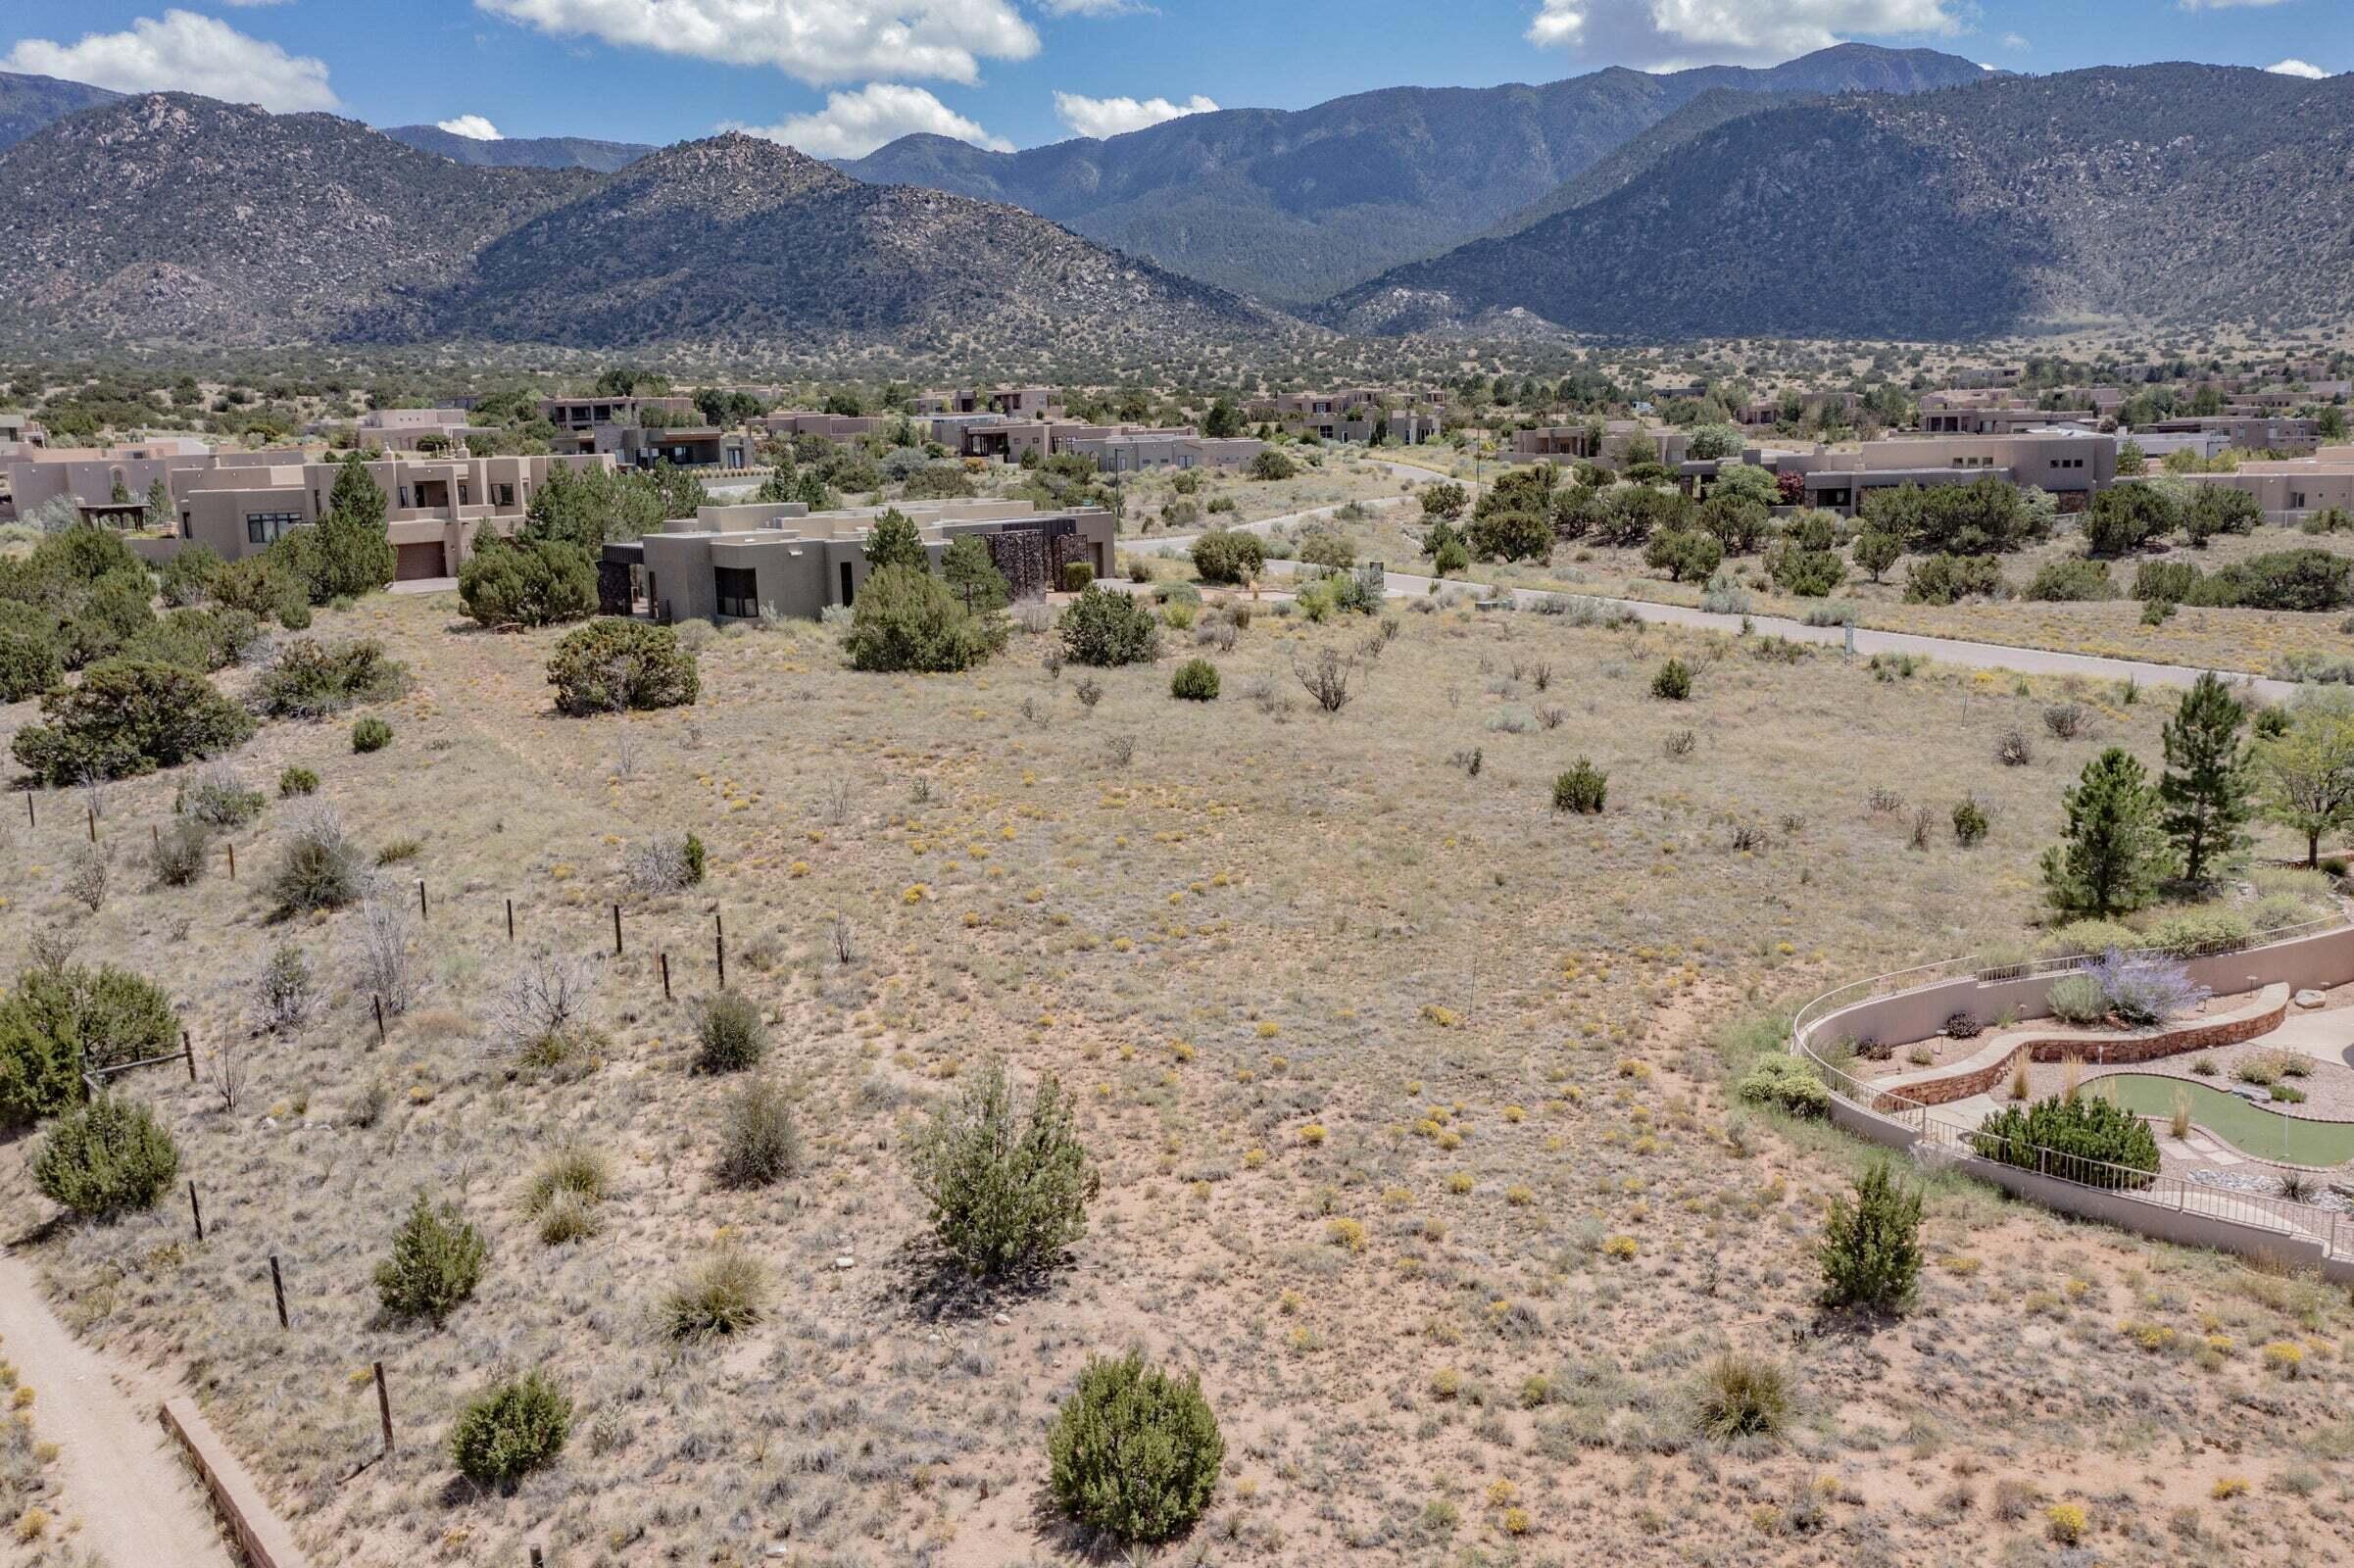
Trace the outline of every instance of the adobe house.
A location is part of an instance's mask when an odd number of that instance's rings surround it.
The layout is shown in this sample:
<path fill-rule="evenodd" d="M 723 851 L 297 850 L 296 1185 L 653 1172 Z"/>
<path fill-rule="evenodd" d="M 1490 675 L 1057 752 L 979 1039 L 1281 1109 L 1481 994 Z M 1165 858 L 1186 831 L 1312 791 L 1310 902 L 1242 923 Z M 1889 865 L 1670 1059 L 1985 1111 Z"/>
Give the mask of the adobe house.
<path fill-rule="evenodd" d="M 1802 473 L 1805 505 L 1852 514 L 1866 490 L 1911 484 L 1923 487 L 1967 484 L 1989 474 L 2018 486 L 2035 486 L 2064 498 L 2084 499 L 2115 481 L 2118 437 L 2076 428 L 2049 426 L 2015 435 L 1896 437 L 1866 443 L 1853 452 L 1824 450 L 1785 456 L 1776 464 L 1777 471 Z"/>
<path fill-rule="evenodd" d="M 866 508 L 812 514 L 802 503 L 705 506 L 694 518 L 673 519 L 662 532 L 605 546 L 599 568 L 601 613 L 646 613 L 659 621 L 753 619 L 765 613 L 814 619 L 831 606 L 851 607 L 867 575 L 864 539 L 884 508 Z M 964 500 L 897 505 L 914 524 L 936 568 L 951 540 L 968 534 L 982 536 L 1018 600 L 1059 589 L 1066 564 L 1084 562 L 1098 577 L 1109 576 L 1115 559 L 1115 527 L 1110 514 L 1095 507 L 1044 513 L 1023 501 Z"/>

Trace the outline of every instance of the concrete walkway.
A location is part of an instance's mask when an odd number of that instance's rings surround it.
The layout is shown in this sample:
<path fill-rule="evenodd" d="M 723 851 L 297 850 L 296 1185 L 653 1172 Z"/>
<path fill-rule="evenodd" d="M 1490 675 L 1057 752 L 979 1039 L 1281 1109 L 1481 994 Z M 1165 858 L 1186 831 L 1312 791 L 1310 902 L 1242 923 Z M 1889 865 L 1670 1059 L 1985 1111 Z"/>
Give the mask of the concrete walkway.
<path fill-rule="evenodd" d="M 81 1523 L 72 1540 L 112 1568 L 232 1568 L 214 1516 L 159 1422 L 161 1383 L 141 1368 L 116 1363 L 73 1338 L 50 1312 L 28 1261 L 11 1250 L 0 1254 L 0 1348 L 36 1397 L 31 1410 L 38 1438 L 59 1445 L 58 1475 L 67 1516 Z"/>

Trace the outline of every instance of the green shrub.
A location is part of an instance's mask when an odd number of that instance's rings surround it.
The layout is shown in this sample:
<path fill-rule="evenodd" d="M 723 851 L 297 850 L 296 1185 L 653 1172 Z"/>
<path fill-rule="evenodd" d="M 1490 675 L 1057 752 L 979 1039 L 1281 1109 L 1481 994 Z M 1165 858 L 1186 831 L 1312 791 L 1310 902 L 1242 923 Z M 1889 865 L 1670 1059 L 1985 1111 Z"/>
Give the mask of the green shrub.
<path fill-rule="evenodd" d="M 482 625 L 536 627 L 585 618 L 595 613 L 599 605 L 597 567 L 586 549 L 567 541 L 553 539 L 503 541 L 486 529 L 473 553 L 461 565 L 458 576 L 462 604 L 467 615 Z"/>
<path fill-rule="evenodd" d="M 2197 487 L 2182 514 L 2182 526 L 2186 540 L 2194 546 L 2202 546 L 2219 533 L 2249 534 L 2263 521 L 2261 508 L 2253 495 L 2236 487 L 2215 485 Z"/>
<path fill-rule="evenodd" d="M 1827 1116 L 1832 1095 L 1811 1063 L 1795 1055 L 1777 1051 L 1759 1056 L 1738 1084 L 1736 1092 L 1740 1099 L 1804 1118 Z"/>
<path fill-rule="evenodd" d="M 262 637 L 262 623 L 247 611 L 231 608 L 175 610 L 146 626 L 122 643 L 121 657 L 134 661 L 173 664 L 201 672 L 217 671 L 241 662 Z"/>
<path fill-rule="evenodd" d="M 759 1063 L 767 1049 L 766 1027 L 757 1006 L 740 993 L 721 991 L 706 999 L 698 1011 L 698 1067 L 705 1072 L 715 1073 L 745 1070 Z"/>
<path fill-rule="evenodd" d="M 1918 1237 L 1924 1202 L 1920 1189 L 1895 1182 L 1886 1161 L 1876 1161 L 1856 1181 L 1852 1207 L 1843 1198 L 1834 1197 L 1817 1255 L 1823 1278 L 1822 1301 L 1831 1306 L 1855 1306 L 1886 1314 L 1896 1314 L 1910 1304 L 1916 1291 L 1923 1258 Z"/>
<path fill-rule="evenodd" d="M 1908 569 L 1904 595 L 1906 602 L 1948 606 L 1973 595 L 1992 596 L 2000 587 L 1999 569 L 1993 556 L 1936 555 L 1915 561 Z"/>
<path fill-rule="evenodd" d="M 2131 597 L 2146 603 L 2163 602 L 2179 604 L 2185 601 L 2200 578 L 2199 568 L 2192 563 L 2154 559 L 2143 563 L 2137 567 Z"/>
<path fill-rule="evenodd" d="M 259 710 L 273 717 L 316 718 L 340 712 L 358 704 L 384 700 L 398 694 L 407 682 L 406 667 L 387 657 L 381 644 L 369 638 L 330 645 L 309 637 L 297 637 L 284 643 L 255 682 L 253 701 Z"/>
<path fill-rule="evenodd" d="M 316 909 L 342 907 L 361 897 L 368 872 L 365 857 L 350 839 L 337 812 L 324 804 L 313 804 L 288 823 L 277 868 L 271 877 L 271 890 L 281 913 L 302 913 Z"/>
<path fill-rule="evenodd" d="M 1293 477 L 1297 470 L 1296 466 L 1285 454 L 1269 446 L 1253 458 L 1247 471 L 1251 478 L 1263 481 L 1276 481 Z"/>
<path fill-rule="evenodd" d="M 227 564 L 217 552 L 201 542 L 183 542 L 178 550 L 167 561 L 158 574 L 160 595 L 167 606 L 181 607 L 198 604 L 209 594 Z"/>
<path fill-rule="evenodd" d="M 1557 775 L 1552 788 L 1552 808 L 1557 813 L 1596 814 L 1604 809 L 1609 775 L 1593 765 L 1588 758 L 1580 757 L 1572 768 Z"/>
<path fill-rule="evenodd" d="M 162 886 L 182 887 L 191 885 L 201 877 L 208 858 L 212 831 L 205 822 L 190 817 L 175 821 L 170 831 L 158 834 L 153 842 L 150 858 L 156 881 Z"/>
<path fill-rule="evenodd" d="M 680 847 L 683 876 L 686 885 L 700 885 L 708 875 L 708 851 L 698 836 L 690 831 L 684 835 Z"/>
<path fill-rule="evenodd" d="M 1249 532 L 1219 528 L 1201 534 L 1192 545 L 1191 556 L 1197 574 L 1204 581 L 1215 583 L 1242 583 L 1257 578 L 1264 568 L 1265 545 L 1257 536 Z"/>
<path fill-rule="evenodd" d="M 1645 548 L 1644 564 L 1653 569 L 1667 571 L 1672 581 L 1704 580 L 1722 564 L 1725 553 L 1724 545 L 1716 536 L 1699 528 L 1677 528 L 1653 533 Z"/>
<path fill-rule="evenodd" d="M 518 1381 L 501 1382 L 466 1403 L 454 1423 L 451 1441 L 452 1456 L 459 1471 L 478 1487 L 509 1489 L 523 1475 L 553 1462 L 568 1439 L 573 1404 L 536 1370 Z"/>
<path fill-rule="evenodd" d="M 1103 667 L 1149 662 L 1157 655 L 1158 631 L 1152 612 L 1130 594 L 1091 585 L 1064 610 L 1057 625 L 1068 658 L 1076 663 Z"/>
<path fill-rule="evenodd" d="M 2116 597 L 2107 563 L 2081 558 L 2066 558 L 2048 563 L 2038 570 L 2026 591 L 2027 600 L 2041 602 L 2079 602 L 2103 601 Z"/>
<path fill-rule="evenodd" d="M 1988 1115 L 1970 1139 L 1973 1152 L 1985 1157 L 2090 1185 L 2117 1188 L 2144 1188 L 2160 1167 L 2159 1150 L 2150 1127 L 2140 1118 L 2093 1093 L 2080 1093 L 2072 1098 L 2050 1098 L 2028 1106 L 2009 1105 Z"/>
<path fill-rule="evenodd" d="M 2344 608 L 2354 597 L 2354 560 L 2325 549 L 2306 547 L 2287 551 L 2268 553 L 2224 566 L 2196 582 L 2182 602 L 2195 606 L 2315 612 Z"/>
<path fill-rule="evenodd" d="M 1060 586 L 1065 593 L 1081 593 L 1095 581 L 1094 567 L 1089 563 L 1073 561 L 1064 564 L 1061 573 Z"/>
<path fill-rule="evenodd" d="M 2114 950 L 2134 951 L 2143 941 L 2139 932 L 2117 922 L 2101 919 L 2084 919 L 2068 922 L 2052 929 L 2037 945 L 2038 956 L 2051 957 L 2102 954 Z"/>
<path fill-rule="evenodd" d="M 1213 1494 L 1226 1448 L 1216 1421 L 1194 1375 L 1179 1379 L 1146 1364 L 1137 1351 L 1117 1359 L 1090 1358 L 1070 1398 L 1064 1401 L 1049 1434 L 1049 1489 L 1060 1509 L 1072 1519 L 1121 1543 L 1160 1543 L 1183 1533 L 1202 1514 Z"/>
<path fill-rule="evenodd" d="M 1326 528 L 1312 528 L 1300 538 L 1297 559 L 1305 564 L 1345 570 L 1355 566 L 1356 550 L 1347 536 Z"/>
<path fill-rule="evenodd" d="M 797 1171 L 802 1159 L 801 1143 L 788 1097 L 777 1086 L 761 1077 L 747 1081 L 728 1102 L 722 1122 L 717 1176 L 724 1185 L 736 1188 L 765 1187 Z"/>
<path fill-rule="evenodd" d="M 209 591 L 215 606 L 242 610 L 262 620 L 273 620 L 290 630 L 306 629 L 312 618 L 306 584 L 268 556 L 256 556 L 231 563 L 215 575 Z"/>
<path fill-rule="evenodd" d="M 314 795 L 320 786 L 319 775 L 312 769 L 298 765 L 291 765 L 284 769 L 279 776 L 278 787 L 281 798 L 295 798 Z"/>
<path fill-rule="evenodd" d="M 247 788 L 241 776 L 226 763 L 214 765 L 181 782 L 174 804 L 175 813 L 214 828 L 231 828 L 244 825 L 260 815 L 267 802 L 261 792 Z"/>
<path fill-rule="evenodd" d="M 56 787 L 141 774 L 226 752 L 250 737 L 256 727 L 253 715 L 219 693 L 203 675 L 172 665 L 112 661 L 87 669 L 78 685 L 50 692 L 40 700 L 44 722 L 21 729 L 11 745 L 15 758 L 44 783 Z"/>
<path fill-rule="evenodd" d="M 1757 1356 L 1730 1350 L 1713 1358 L 1701 1369 L 1692 1400 L 1692 1428 L 1700 1437 L 1719 1443 L 1774 1437 L 1789 1420 L 1792 1400 L 1788 1374 L 1779 1363 Z"/>
<path fill-rule="evenodd" d="M 727 1247 L 694 1267 L 664 1298 L 659 1313 L 663 1331 L 673 1341 L 700 1342 L 730 1336 L 756 1325 L 764 1314 L 768 1294 L 767 1274 L 758 1260 L 738 1250 Z"/>
<path fill-rule="evenodd" d="M 564 636 L 549 662 L 548 675 L 559 711 L 574 716 L 693 705 L 699 694 L 699 679 L 695 657 L 681 646 L 674 629 L 618 617 L 598 619 Z"/>
<path fill-rule="evenodd" d="M 16 988 L 0 1004 L 0 1126 L 25 1123 L 54 1114 L 83 1099 L 82 1071 L 162 1054 L 179 1046 L 180 1021 L 164 992 L 150 981 L 109 964 L 95 970 L 79 966 L 31 968 L 21 975 Z"/>
<path fill-rule="evenodd" d="M 103 1094 L 86 1104 L 68 1111 L 51 1125 L 32 1157 L 32 1176 L 39 1191 L 79 1217 L 104 1223 L 151 1206 L 172 1186 L 180 1164 L 174 1142 L 144 1104 Z"/>
<path fill-rule="evenodd" d="M 2180 511 L 2169 494 L 2153 482 L 2120 483 L 2097 493 L 2082 515 L 2082 526 L 2092 555 L 2117 557 L 2172 530 L 2180 523 Z"/>
<path fill-rule="evenodd" d="M 1216 700 L 1220 691 L 1220 679 L 1217 669 L 1206 660 L 1193 659 L 1180 665 L 1173 675 L 1171 683 L 1172 697 L 1183 700 L 1204 702 Z"/>
<path fill-rule="evenodd" d="M 1002 618 L 972 614 L 941 580 L 922 567 L 887 566 L 870 574 L 857 594 L 845 646 L 852 668 L 863 671 L 917 672 L 954 672 L 984 662 L 1002 644 L 1005 633 Z"/>
<path fill-rule="evenodd" d="M 2231 951 L 2248 945 L 2258 926 L 2247 914 L 2226 907 L 2176 912 L 2152 922 L 2144 936 L 2146 947 L 2182 956 Z"/>
<path fill-rule="evenodd" d="M 1052 1075 L 1041 1078 L 1026 1121 L 1018 1117 L 1003 1063 L 992 1062 L 967 1083 L 956 1102 L 939 1112 L 910 1142 L 908 1153 L 913 1181 L 930 1205 L 932 1226 L 944 1250 L 976 1276 L 1002 1276 L 1042 1267 L 1084 1235 L 1086 1206 L 1098 1192 L 1099 1178 L 1075 1133 L 1072 1105 Z"/>
<path fill-rule="evenodd" d="M 1684 701 L 1690 698 L 1692 682 L 1692 667 L 1679 659 L 1671 657 L 1656 671 L 1650 685 L 1651 694 L 1657 699 L 1669 701 Z"/>
<path fill-rule="evenodd" d="M 366 715 L 355 721 L 351 730 L 351 744 L 354 753 L 370 754 L 381 750 L 391 744 L 394 732 L 388 722 L 374 715 Z"/>
<path fill-rule="evenodd" d="M 1990 826 L 1988 814 L 1983 806 L 1972 796 L 1967 795 L 1952 808 L 1951 824 L 1955 843 L 1966 848 L 1976 846 L 1986 838 Z"/>
<path fill-rule="evenodd" d="M 455 1205 L 447 1201 L 435 1206 L 420 1190 L 394 1240 L 392 1255 L 375 1269 L 374 1282 L 384 1311 L 394 1317 L 426 1319 L 439 1328 L 460 1303 L 471 1297 L 479 1282 L 487 1247 L 478 1230 L 464 1219 Z"/>
<path fill-rule="evenodd" d="M 2110 1013 L 2110 1001 L 2096 980 L 2087 975 L 2072 974 L 2054 982 L 2047 992 L 2046 1004 L 2052 1014 L 2075 1026 L 2086 1027 L 2102 1023 Z"/>
<path fill-rule="evenodd" d="M 991 616 L 1007 607 L 1011 594 L 1010 586 L 997 566 L 985 540 L 980 535 L 959 535 L 949 543 L 943 555 L 942 573 L 952 599 L 976 615 Z"/>
<path fill-rule="evenodd" d="M 19 703 L 56 690 L 64 679 L 64 668 L 54 637 L 26 630 L 0 630 L 0 703 Z"/>

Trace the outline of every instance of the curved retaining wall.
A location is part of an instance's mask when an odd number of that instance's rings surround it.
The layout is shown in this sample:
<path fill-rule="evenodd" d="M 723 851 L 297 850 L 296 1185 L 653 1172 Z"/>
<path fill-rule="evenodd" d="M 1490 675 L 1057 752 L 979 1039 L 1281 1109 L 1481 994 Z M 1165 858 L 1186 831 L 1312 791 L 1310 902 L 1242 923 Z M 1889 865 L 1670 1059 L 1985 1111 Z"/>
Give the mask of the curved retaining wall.
<path fill-rule="evenodd" d="M 1942 1104 L 1991 1091 L 2011 1074 L 2017 1057 L 2023 1053 L 2035 1062 L 2056 1062 L 2074 1055 L 2104 1065 L 2134 1063 L 2244 1042 L 2271 1032 L 2285 1018 L 2290 993 L 2285 983 L 2264 987 L 2253 1002 L 2228 1012 L 2165 1027 L 2124 1032 L 2037 1028 L 2005 1030 L 1973 1055 L 1953 1063 L 1867 1082 L 1880 1093 L 1874 1108 L 1896 1109 L 1906 1103 Z"/>

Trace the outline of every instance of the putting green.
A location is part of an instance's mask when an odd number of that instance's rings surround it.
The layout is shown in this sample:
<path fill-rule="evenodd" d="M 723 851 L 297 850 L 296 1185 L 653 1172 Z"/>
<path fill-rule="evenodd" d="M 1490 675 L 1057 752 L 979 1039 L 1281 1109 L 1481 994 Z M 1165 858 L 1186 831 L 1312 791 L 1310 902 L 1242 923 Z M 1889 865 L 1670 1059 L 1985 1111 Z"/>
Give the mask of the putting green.
<path fill-rule="evenodd" d="M 2240 1152 L 2292 1164 L 2319 1167 L 2354 1160 L 2354 1123 L 2319 1120 L 2281 1114 L 2202 1083 L 2161 1075 L 2123 1073 L 2104 1075 L 2086 1084 L 2085 1089 L 2111 1095 L 2123 1108 L 2144 1116 L 2171 1117 L 2180 1096 L 2188 1095 L 2192 1122 Z"/>

